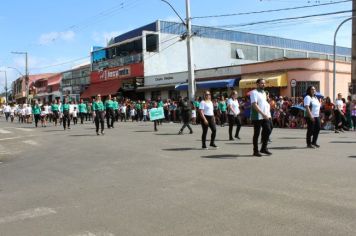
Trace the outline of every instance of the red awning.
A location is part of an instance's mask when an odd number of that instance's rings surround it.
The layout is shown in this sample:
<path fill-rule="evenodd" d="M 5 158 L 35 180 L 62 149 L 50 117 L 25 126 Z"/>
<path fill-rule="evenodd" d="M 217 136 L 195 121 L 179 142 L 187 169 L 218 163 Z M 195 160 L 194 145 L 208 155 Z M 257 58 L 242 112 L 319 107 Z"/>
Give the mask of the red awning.
<path fill-rule="evenodd" d="M 121 80 L 117 79 L 113 79 L 115 80 L 111 80 L 98 83 L 91 84 L 86 90 L 82 93 L 81 98 L 90 98 L 97 95 L 97 94 L 101 94 L 102 96 L 106 96 L 112 94 L 112 95 L 116 94 L 121 86 Z"/>

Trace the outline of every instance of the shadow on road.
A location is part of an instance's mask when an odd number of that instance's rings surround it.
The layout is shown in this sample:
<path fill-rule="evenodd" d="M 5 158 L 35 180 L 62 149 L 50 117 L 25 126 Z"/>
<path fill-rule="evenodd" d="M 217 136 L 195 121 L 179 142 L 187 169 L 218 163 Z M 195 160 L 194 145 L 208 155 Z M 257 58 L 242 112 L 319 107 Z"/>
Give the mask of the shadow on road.
<path fill-rule="evenodd" d="M 200 148 L 170 148 L 168 149 L 162 149 L 162 151 L 184 151 L 199 150 L 203 150 Z"/>
<path fill-rule="evenodd" d="M 230 145 L 252 145 L 252 143 L 243 143 L 236 141 L 234 142 L 225 143 L 225 144 Z"/>
<path fill-rule="evenodd" d="M 305 137 L 278 137 L 278 139 L 291 139 L 289 140 L 298 139 L 305 139 Z"/>
<path fill-rule="evenodd" d="M 221 154 L 219 155 L 211 155 L 201 156 L 201 158 L 216 159 L 235 159 L 239 157 L 243 157 L 239 155 L 225 154 Z M 252 155 L 251 156 L 252 158 Z"/>
<path fill-rule="evenodd" d="M 268 147 L 268 149 L 279 150 L 287 150 L 302 149 L 306 149 L 306 147 L 289 146 L 284 146 L 286 147 Z"/>
<path fill-rule="evenodd" d="M 176 133 L 156 133 L 156 135 L 160 135 L 169 136 L 178 136 L 178 134 Z"/>
<path fill-rule="evenodd" d="M 356 156 L 349 156 L 349 158 L 356 158 Z"/>
<path fill-rule="evenodd" d="M 345 144 L 352 143 L 356 143 L 356 141 L 332 141 L 329 143 L 342 143 L 340 144 L 345 143 Z"/>
<path fill-rule="evenodd" d="M 145 133 L 148 132 L 146 133 L 151 132 L 155 132 L 152 130 L 153 131 L 149 130 L 151 131 L 145 130 L 141 130 L 137 131 L 132 131 L 134 132 L 141 133 Z"/>
<path fill-rule="evenodd" d="M 98 135 L 94 134 L 72 134 L 74 135 L 69 135 L 67 136 L 76 137 L 91 137 L 89 136 L 93 137 Z"/>
<path fill-rule="evenodd" d="M 61 130 L 44 130 L 41 132 L 63 132 L 63 129 L 59 129 Z"/>

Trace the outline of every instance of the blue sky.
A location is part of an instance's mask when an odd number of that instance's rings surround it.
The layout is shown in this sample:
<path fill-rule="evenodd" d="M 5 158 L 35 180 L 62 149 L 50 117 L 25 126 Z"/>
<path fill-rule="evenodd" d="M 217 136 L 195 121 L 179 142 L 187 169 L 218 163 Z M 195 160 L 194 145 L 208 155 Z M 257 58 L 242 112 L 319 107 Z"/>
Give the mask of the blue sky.
<path fill-rule="evenodd" d="M 7 67 L 14 67 L 24 74 L 24 68 L 25 60 L 23 55 L 15 55 L 9 52 L 14 51 L 27 51 L 29 56 L 29 74 L 63 71 L 89 60 L 84 57 L 89 56 L 90 48 L 94 45 L 105 46 L 107 39 L 135 28 L 152 22 L 158 19 L 178 21 L 177 17 L 168 5 L 159 0 L 103 0 L 99 1 L 89 0 L 33 0 L 29 1 L 21 0 L 1 0 L 0 21 L 1 39 L 0 48 L 0 70 L 6 70 L 9 82 L 17 78 L 19 73 Z M 332 45 L 334 32 L 337 26 L 342 20 L 351 15 L 350 13 L 340 15 L 314 18 L 295 21 L 280 24 L 267 24 L 236 28 L 234 30 L 270 35 Z M 282 8 L 313 5 L 321 3 L 337 2 L 342 0 L 331 1 L 327 0 L 223 0 L 191 0 L 191 17 L 267 10 Z M 352 1 L 344 3 L 289 11 L 241 16 L 198 19 L 194 19 L 193 24 L 210 26 L 233 25 L 289 17 L 301 16 L 346 10 L 352 10 Z M 346 23 L 339 32 L 337 41 L 340 46 L 351 47 L 351 23 Z M 185 19 L 185 0 L 168 0 L 180 14 Z M 4 73 L 0 73 L 0 92 L 3 91 L 4 79 Z M 50 66 L 65 63 L 60 66 Z"/>

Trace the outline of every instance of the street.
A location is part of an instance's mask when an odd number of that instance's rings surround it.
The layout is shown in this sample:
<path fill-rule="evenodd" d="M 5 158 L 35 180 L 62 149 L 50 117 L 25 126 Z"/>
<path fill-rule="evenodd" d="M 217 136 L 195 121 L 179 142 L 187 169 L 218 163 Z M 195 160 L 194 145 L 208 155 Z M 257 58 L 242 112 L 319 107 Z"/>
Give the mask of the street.
<path fill-rule="evenodd" d="M 181 124 L 165 123 L 154 132 L 152 122 L 117 122 L 114 129 L 105 129 L 105 135 L 96 136 L 94 125 L 89 121 L 82 125 L 71 125 L 72 129 L 64 131 L 62 127 L 34 128 L 33 124 L 8 123 L 1 117 L 0 122 L 0 236 L 56 235 L 60 236 L 169 235 L 282 235 L 356 235 L 356 131 L 336 134 L 332 131 L 321 131 L 319 142 L 321 149 L 306 149 L 305 136 L 307 130 L 291 129 L 274 129 L 269 147 L 272 156 L 252 157 L 252 127 L 241 127 L 240 140 L 228 141 L 228 127 L 217 127 L 217 150 L 201 150 L 201 126 L 193 126 L 194 133 L 190 135 L 187 129 L 183 135 L 177 135 Z"/>

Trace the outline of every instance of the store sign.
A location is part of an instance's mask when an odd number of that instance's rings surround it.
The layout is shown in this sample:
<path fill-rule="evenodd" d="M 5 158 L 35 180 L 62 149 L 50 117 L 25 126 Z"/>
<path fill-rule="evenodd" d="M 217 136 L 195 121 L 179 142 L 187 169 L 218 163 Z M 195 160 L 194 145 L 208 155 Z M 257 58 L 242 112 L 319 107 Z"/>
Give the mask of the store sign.
<path fill-rule="evenodd" d="M 170 84 L 175 84 L 187 82 L 188 77 L 188 73 L 184 72 L 180 72 L 182 73 L 166 74 L 162 75 L 150 76 L 145 77 L 145 82 L 144 80 L 145 86 L 159 85 Z"/>
<path fill-rule="evenodd" d="M 98 72 L 100 73 L 100 80 L 107 80 L 121 78 L 129 77 L 131 74 L 131 72 L 130 67 L 122 67 L 124 68 L 112 69 L 102 71 Z"/>

